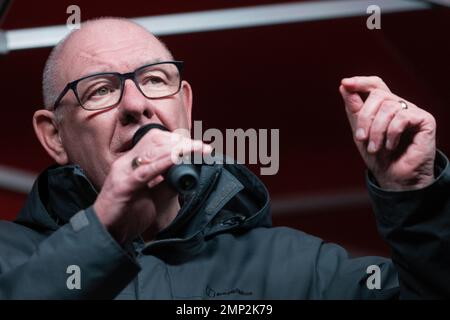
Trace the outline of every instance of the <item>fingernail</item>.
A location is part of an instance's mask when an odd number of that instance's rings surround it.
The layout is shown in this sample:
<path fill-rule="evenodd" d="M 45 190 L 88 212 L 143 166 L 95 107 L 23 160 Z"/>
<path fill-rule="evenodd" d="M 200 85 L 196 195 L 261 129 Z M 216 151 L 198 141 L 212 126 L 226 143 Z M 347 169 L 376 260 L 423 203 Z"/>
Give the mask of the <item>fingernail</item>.
<path fill-rule="evenodd" d="M 154 187 L 163 181 L 164 181 L 164 178 L 162 177 L 157 177 L 155 178 L 151 181 L 148 183 L 147 182 L 147 186 L 148 188 L 152 188 Z"/>
<path fill-rule="evenodd" d="M 370 142 L 367 149 L 368 151 L 368 152 L 372 153 L 376 151 L 376 147 L 374 142 L 372 141 L 370 141 Z"/>
<path fill-rule="evenodd" d="M 356 138 L 360 140 L 364 139 L 365 137 L 365 132 L 363 128 L 358 128 L 356 131 Z"/>
<path fill-rule="evenodd" d="M 343 78 L 341 82 L 342 84 L 342 82 L 346 82 L 347 84 L 351 83 L 352 79 L 350 78 Z"/>
<path fill-rule="evenodd" d="M 391 141 L 388 139 L 386 141 L 386 149 L 390 150 L 392 147 Z"/>

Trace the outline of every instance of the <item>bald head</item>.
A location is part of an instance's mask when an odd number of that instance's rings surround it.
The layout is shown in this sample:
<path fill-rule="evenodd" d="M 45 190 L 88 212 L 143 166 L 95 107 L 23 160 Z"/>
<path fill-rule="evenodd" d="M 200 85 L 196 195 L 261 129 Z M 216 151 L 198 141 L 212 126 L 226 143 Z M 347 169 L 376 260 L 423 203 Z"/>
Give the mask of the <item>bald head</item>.
<path fill-rule="evenodd" d="M 134 50 L 141 50 L 144 56 L 150 50 L 155 51 L 161 56 L 168 60 L 173 60 L 173 56 L 163 42 L 145 28 L 136 23 L 124 18 L 112 18 L 108 17 L 89 20 L 81 24 L 81 28 L 73 31 L 69 34 L 56 45 L 51 52 L 45 66 L 43 74 L 43 94 L 44 104 L 46 109 L 52 109 L 55 101 L 58 95 L 67 83 L 76 79 L 77 75 L 70 69 L 77 60 L 89 60 L 105 66 L 109 62 L 102 60 L 108 56 L 108 51 L 120 50 L 125 47 L 134 44 L 139 43 Z M 133 65 L 133 60 L 129 62 Z"/>

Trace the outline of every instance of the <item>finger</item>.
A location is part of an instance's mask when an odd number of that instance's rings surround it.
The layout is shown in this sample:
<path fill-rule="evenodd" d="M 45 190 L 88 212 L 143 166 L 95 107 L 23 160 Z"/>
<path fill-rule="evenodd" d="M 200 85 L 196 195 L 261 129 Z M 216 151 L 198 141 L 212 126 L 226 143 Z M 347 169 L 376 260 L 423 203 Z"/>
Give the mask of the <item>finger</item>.
<path fill-rule="evenodd" d="M 386 149 L 391 150 L 395 150 L 398 146 L 401 139 L 402 134 L 409 128 L 415 127 L 420 125 L 422 118 L 416 115 L 415 111 L 411 111 L 407 110 L 401 110 L 397 112 L 388 127 L 386 137 Z"/>
<path fill-rule="evenodd" d="M 372 123 L 381 105 L 386 98 L 386 92 L 376 89 L 371 92 L 357 116 L 356 124 L 355 137 L 358 141 L 366 141 L 368 138 Z"/>
<path fill-rule="evenodd" d="M 179 146 L 184 145 L 189 146 L 189 145 L 193 147 L 193 151 L 200 152 L 206 154 L 211 153 L 212 151 L 212 147 L 200 140 L 194 140 L 189 137 L 191 136 L 180 135 L 182 134 L 175 133 L 171 138 L 171 143 L 177 146 L 174 148 L 182 148 Z"/>
<path fill-rule="evenodd" d="M 189 150 L 202 153 L 207 154 L 212 152 L 212 147 L 199 140 L 192 140 L 179 134 L 175 134 L 159 130 L 155 130 L 150 139 L 146 144 L 139 145 L 133 153 L 138 155 L 147 162 L 151 162 L 167 154 L 173 155 L 174 163 L 177 163 L 178 159 L 184 154 L 189 153 Z"/>
<path fill-rule="evenodd" d="M 171 146 L 172 150 L 175 148 L 177 151 L 183 149 L 183 150 L 191 148 L 192 151 L 198 151 L 204 153 L 212 152 L 212 147 L 206 143 L 200 140 L 195 140 L 188 138 L 182 137 L 181 139 L 177 141 Z"/>
<path fill-rule="evenodd" d="M 136 145 L 136 147 L 145 146 L 149 146 L 149 145 L 153 146 L 153 148 L 169 144 L 169 140 L 175 143 L 182 139 L 182 136 L 179 134 L 166 131 L 160 129 L 156 129 L 154 130 L 150 130 L 140 139 Z"/>
<path fill-rule="evenodd" d="M 172 150 L 171 155 L 173 163 L 176 164 L 183 162 L 187 163 L 188 161 L 190 164 L 190 157 L 192 153 L 205 154 L 210 154 L 212 151 L 212 147 L 206 144 L 199 140 L 184 139 L 173 147 Z"/>
<path fill-rule="evenodd" d="M 210 145 L 202 142 L 202 154 L 207 155 L 211 155 L 211 154 L 213 151 L 213 147 Z"/>
<path fill-rule="evenodd" d="M 172 159 L 169 154 L 167 154 L 161 158 L 148 163 L 142 164 L 134 170 L 130 176 L 131 184 L 136 187 L 141 186 L 147 183 L 159 175 L 161 175 L 173 165 Z"/>
<path fill-rule="evenodd" d="M 153 188 L 155 187 L 164 181 L 164 177 L 161 175 L 156 176 L 154 179 L 153 179 L 148 182 L 147 185 L 148 188 Z"/>
<path fill-rule="evenodd" d="M 151 158 L 141 157 L 141 165 L 132 171 L 131 175 L 131 183 L 134 187 L 142 185 L 146 182 L 149 186 L 153 187 L 163 181 L 160 176 L 172 166 L 176 163 L 172 158 L 174 149 L 177 155 L 182 154 L 190 154 L 190 152 L 200 152 L 204 149 L 209 151 L 213 149 L 199 140 L 195 141 L 188 139 L 186 139 L 184 144 L 180 145 L 180 149 L 172 148 L 168 151 L 160 154 L 155 158 L 154 156 Z M 130 168 L 132 167 L 130 163 Z"/>
<path fill-rule="evenodd" d="M 340 85 L 339 90 L 343 99 L 348 117 L 353 129 L 353 124 L 355 123 L 356 119 L 356 113 L 359 112 L 362 107 L 364 103 L 359 94 L 355 92 L 351 92 L 346 89 L 343 85 Z"/>
<path fill-rule="evenodd" d="M 375 89 L 384 90 L 382 91 L 391 92 L 387 86 L 381 78 L 377 76 L 357 76 L 355 77 L 342 79 L 341 84 L 348 90 L 354 92 L 369 92 Z"/>
<path fill-rule="evenodd" d="M 391 122 L 395 115 L 401 108 L 398 102 L 390 100 L 384 100 L 379 108 L 371 125 L 368 140 L 369 142 L 366 150 L 370 153 L 375 153 L 379 151 L 384 146 L 384 142 L 386 137 L 387 130 Z"/>
<path fill-rule="evenodd" d="M 192 152 L 198 152 L 206 155 L 212 153 L 213 149 L 210 145 L 200 140 L 191 140 L 193 144 L 192 145 L 193 147 Z"/>

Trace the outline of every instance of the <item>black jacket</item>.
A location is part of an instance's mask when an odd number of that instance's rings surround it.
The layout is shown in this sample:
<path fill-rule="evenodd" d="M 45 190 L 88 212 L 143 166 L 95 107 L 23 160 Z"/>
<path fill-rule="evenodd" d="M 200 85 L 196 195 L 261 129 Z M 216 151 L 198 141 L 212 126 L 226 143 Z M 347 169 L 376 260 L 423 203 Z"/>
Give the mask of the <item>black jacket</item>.
<path fill-rule="evenodd" d="M 390 192 L 379 189 L 368 176 L 367 181 L 381 233 L 392 247 L 393 261 L 379 257 L 350 258 L 343 248 L 299 231 L 283 227 L 272 228 L 268 192 L 259 179 L 241 165 L 203 165 L 201 169 L 199 190 L 192 196 L 185 199 L 176 219 L 149 244 L 138 239 L 128 246 L 121 247 L 98 220 L 92 206 L 97 193 L 78 166 L 51 167 L 39 176 L 16 222 L 0 221 L 0 299 L 222 299 L 353 299 L 437 297 L 450 297 L 450 169 L 446 157 L 438 151 L 436 163 L 437 179 L 432 185 L 421 190 L 402 192 Z M 81 288 L 69 289 L 67 285 L 72 265 L 79 266 Z M 368 268 L 374 265 L 380 267 L 380 289 L 369 289 L 371 272 Z"/>

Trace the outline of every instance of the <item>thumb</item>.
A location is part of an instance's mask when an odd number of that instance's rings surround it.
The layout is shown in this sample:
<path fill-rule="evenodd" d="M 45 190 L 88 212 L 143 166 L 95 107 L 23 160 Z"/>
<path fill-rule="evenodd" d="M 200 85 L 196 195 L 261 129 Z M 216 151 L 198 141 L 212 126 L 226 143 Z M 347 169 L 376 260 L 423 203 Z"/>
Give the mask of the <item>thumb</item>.
<path fill-rule="evenodd" d="M 344 85 L 340 84 L 339 90 L 344 102 L 347 115 L 351 125 L 352 125 L 352 128 L 356 122 L 357 117 L 358 113 L 362 108 L 364 103 L 360 95 L 356 92 L 352 92 L 347 90 Z"/>
<path fill-rule="evenodd" d="M 363 105 L 363 101 L 358 93 L 354 91 L 350 91 L 345 85 L 344 81 L 343 81 L 339 88 L 339 90 L 344 101 L 346 107 L 351 113 L 355 113 L 359 112 Z"/>

